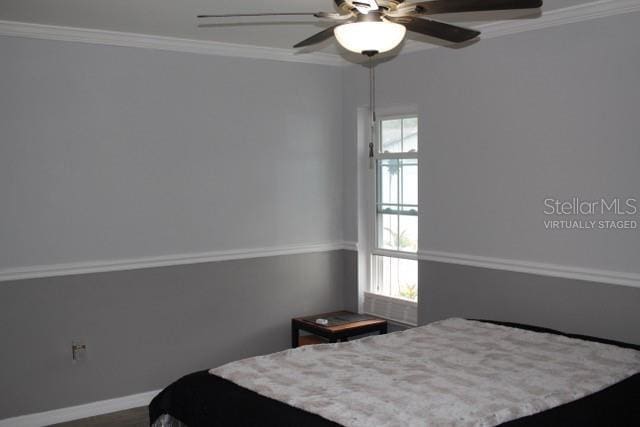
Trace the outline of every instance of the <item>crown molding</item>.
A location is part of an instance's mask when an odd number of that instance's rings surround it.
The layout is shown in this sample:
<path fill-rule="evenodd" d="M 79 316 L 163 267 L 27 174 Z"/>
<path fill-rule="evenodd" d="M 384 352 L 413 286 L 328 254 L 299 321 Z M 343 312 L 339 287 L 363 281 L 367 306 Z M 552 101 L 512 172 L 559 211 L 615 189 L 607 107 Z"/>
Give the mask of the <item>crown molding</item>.
<path fill-rule="evenodd" d="M 478 256 L 467 254 L 425 250 L 418 252 L 418 259 L 422 260 L 492 269 L 509 271 L 587 281 L 608 284 L 619 285 L 640 288 L 640 274 L 577 267 L 502 258 Z"/>
<path fill-rule="evenodd" d="M 219 42 L 169 37 L 82 28 L 38 24 L 0 20 L 0 35 L 114 46 L 134 47 L 178 52 L 260 59 L 337 66 L 343 66 L 353 64 L 339 55 L 321 52 L 303 53 L 288 49 L 226 43 Z M 594 2 L 543 12 L 539 18 L 528 20 L 506 20 L 484 24 L 476 27 L 482 32 L 481 39 L 486 39 L 533 30 L 632 12 L 640 11 L 640 0 L 600 0 Z M 439 46 L 412 41 L 408 41 L 399 52 L 401 55 L 435 48 Z"/>
<path fill-rule="evenodd" d="M 259 59 L 336 66 L 345 65 L 349 63 L 338 55 L 320 52 L 304 53 L 289 49 L 227 43 L 212 41 L 169 37 L 83 28 L 59 26 L 0 20 L 0 35 L 50 40 L 73 42 L 112 46 L 133 47 L 178 52 L 184 52 L 200 54 Z"/>
<path fill-rule="evenodd" d="M 533 19 L 505 20 L 474 26 L 474 28 L 482 32 L 480 39 L 489 39 L 502 36 L 579 22 L 605 17 L 640 11 L 640 0 L 601 0 L 549 11 L 543 11 L 540 17 Z M 400 54 L 412 53 L 439 47 L 435 45 L 413 41 L 407 41 Z"/>
<path fill-rule="evenodd" d="M 98 261 L 45 265 L 41 265 L 13 268 L 0 269 L 0 282 L 61 276 L 152 268 L 193 264 L 224 261 L 288 255 L 292 255 L 343 250 L 357 251 L 357 244 L 353 242 L 330 242 L 299 245 L 278 246 L 263 248 L 255 248 L 220 251 L 170 255 L 151 257 L 146 257 L 106 261 Z"/>

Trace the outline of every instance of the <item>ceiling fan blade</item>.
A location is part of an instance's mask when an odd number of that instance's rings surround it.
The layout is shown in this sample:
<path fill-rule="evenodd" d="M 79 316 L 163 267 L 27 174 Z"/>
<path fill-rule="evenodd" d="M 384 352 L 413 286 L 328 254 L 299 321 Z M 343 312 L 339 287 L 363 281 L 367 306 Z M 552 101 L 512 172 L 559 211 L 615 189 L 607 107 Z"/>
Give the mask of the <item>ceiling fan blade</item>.
<path fill-rule="evenodd" d="M 459 43 L 467 41 L 477 37 L 481 33 L 475 30 L 444 23 L 424 18 L 401 18 L 397 20 L 397 22 L 403 24 L 410 31 L 423 34 L 441 39 L 450 42 Z M 396 22 L 395 18 L 391 20 Z"/>
<path fill-rule="evenodd" d="M 371 11 L 376 11 L 380 9 L 380 8 L 376 0 L 352 0 L 351 4 L 362 14 L 366 14 Z"/>
<path fill-rule="evenodd" d="M 317 33 L 310 37 L 294 45 L 294 49 L 295 48 L 303 47 L 319 43 L 330 38 L 334 36 L 334 29 L 339 25 L 333 25 L 318 33 Z"/>
<path fill-rule="evenodd" d="M 267 17 L 274 16 L 272 17 L 285 16 L 311 16 L 322 19 L 328 19 L 338 21 L 342 21 L 353 18 L 353 13 L 342 14 L 334 12 L 284 12 L 280 13 L 251 13 L 229 14 L 201 14 L 196 17 L 200 19 L 207 18 L 227 18 L 250 17 Z"/>
<path fill-rule="evenodd" d="M 318 18 L 328 19 L 341 21 L 353 18 L 354 15 L 351 13 L 345 14 L 341 14 L 333 12 L 317 12 L 319 13 L 314 13 L 313 15 Z"/>
<path fill-rule="evenodd" d="M 225 18 L 248 17 L 252 17 L 275 16 L 314 16 L 319 15 L 324 13 L 322 12 L 315 13 L 309 12 L 284 12 L 280 13 L 250 13 L 228 14 L 201 14 L 197 15 L 197 18 Z"/>
<path fill-rule="evenodd" d="M 483 11 L 509 10 L 539 8 L 543 5 L 543 0 L 436 0 L 407 4 L 400 9 L 412 7 L 417 13 L 430 15 L 434 14 Z"/>

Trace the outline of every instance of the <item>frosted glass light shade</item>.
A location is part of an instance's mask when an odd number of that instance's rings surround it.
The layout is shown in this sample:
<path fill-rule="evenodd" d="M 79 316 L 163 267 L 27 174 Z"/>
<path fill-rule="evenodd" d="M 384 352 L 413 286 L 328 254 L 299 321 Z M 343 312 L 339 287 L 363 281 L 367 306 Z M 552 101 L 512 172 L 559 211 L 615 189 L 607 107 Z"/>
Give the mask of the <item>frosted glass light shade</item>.
<path fill-rule="evenodd" d="M 334 34 L 339 43 L 346 49 L 353 52 L 360 53 L 368 51 L 375 51 L 382 53 L 392 50 L 402 42 L 406 33 L 406 28 L 400 24 L 382 21 L 376 21 L 374 22 L 359 22 L 344 24 L 339 26 L 334 29 Z"/>

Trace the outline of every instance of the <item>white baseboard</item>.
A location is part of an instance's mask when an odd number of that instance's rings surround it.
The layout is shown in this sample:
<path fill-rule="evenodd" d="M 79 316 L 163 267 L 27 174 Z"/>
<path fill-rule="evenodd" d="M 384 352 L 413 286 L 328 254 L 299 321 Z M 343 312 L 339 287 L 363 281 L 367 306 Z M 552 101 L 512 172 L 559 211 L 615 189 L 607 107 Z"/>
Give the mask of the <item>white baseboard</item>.
<path fill-rule="evenodd" d="M 0 420 L 0 427 L 42 427 L 57 423 L 65 422 L 110 413 L 138 407 L 147 406 L 150 402 L 161 390 L 155 390 L 147 392 L 116 398 L 89 403 L 86 404 L 26 415 Z"/>

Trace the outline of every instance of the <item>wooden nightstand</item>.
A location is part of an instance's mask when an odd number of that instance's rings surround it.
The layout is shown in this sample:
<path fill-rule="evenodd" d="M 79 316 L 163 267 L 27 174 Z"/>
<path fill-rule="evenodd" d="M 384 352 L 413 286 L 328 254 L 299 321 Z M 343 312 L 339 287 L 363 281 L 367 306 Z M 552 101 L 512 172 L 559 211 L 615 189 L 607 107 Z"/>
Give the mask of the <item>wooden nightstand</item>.
<path fill-rule="evenodd" d="M 331 343 L 342 341 L 347 341 L 351 337 L 367 333 L 376 332 L 380 334 L 386 334 L 388 325 L 386 320 L 369 315 L 363 314 L 359 314 L 347 311 L 338 311 L 336 312 L 326 313 L 303 317 L 293 318 L 291 322 L 292 328 L 292 347 L 294 348 L 300 345 L 313 344 L 319 343 L 323 341 L 313 336 L 306 336 L 300 337 L 299 332 L 302 330 L 326 339 Z M 328 325 L 322 325 L 315 322 L 319 318 L 329 320 Z"/>

